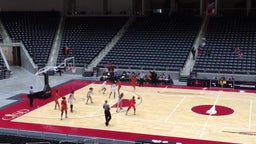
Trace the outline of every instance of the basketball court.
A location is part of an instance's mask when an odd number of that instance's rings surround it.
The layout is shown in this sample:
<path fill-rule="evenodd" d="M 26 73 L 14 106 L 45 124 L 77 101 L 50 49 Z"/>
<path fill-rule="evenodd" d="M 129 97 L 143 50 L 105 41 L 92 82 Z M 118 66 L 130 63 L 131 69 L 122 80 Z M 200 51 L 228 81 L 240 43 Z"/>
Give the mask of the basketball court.
<path fill-rule="evenodd" d="M 101 83 L 97 82 L 86 82 L 76 87 L 72 83 L 73 87 L 68 86 L 63 88 L 62 95 L 68 98 L 70 92 L 75 89 L 74 113 L 68 112 L 68 118 L 60 119 L 60 110 L 54 110 L 54 103 L 53 99 L 49 99 L 39 106 L 33 108 L 10 120 L 11 123 L 22 124 L 29 124 L 32 126 L 40 125 L 46 127 L 47 130 L 56 132 L 82 135 L 90 133 L 82 133 L 77 129 L 97 130 L 106 132 L 102 136 L 110 138 L 118 138 L 118 136 L 109 134 L 112 132 L 118 132 L 126 134 L 127 140 L 133 139 L 132 134 L 137 134 L 137 138 L 144 138 L 141 134 L 150 135 L 154 140 L 155 136 L 160 136 L 160 138 L 167 138 L 161 140 L 171 140 L 167 137 L 178 138 L 183 138 L 232 143 L 240 143 L 251 144 L 256 143 L 256 96 L 255 91 L 241 91 L 230 89 L 215 89 L 169 86 L 163 86 L 153 87 L 149 85 L 142 87 L 137 87 L 135 92 L 130 84 L 123 84 L 121 90 L 124 94 L 123 105 L 123 110 L 116 112 L 116 98 L 113 98 L 113 94 L 109 99 L 110 88 L 110 84 L 108 84 L 106 93 L 98 92 L 101 88 Z M 102 106 L 106 99 L 112 107 L 111 109 L 112 119 L 109 126 L 105 126 L 104 112 Z M 136 96 L 136 116 L 131 108 L 126 116 L 125 114 L 128 105 L 127 102 L 132 96 Z M 93 103 L 86 104 L 86 94 L 90 87 L 94 88 Z M 56 130 L 61 127 L 71 128 L 67 131 L 62 131 Z M 52 89 L 53 94 L 59 87 Z M 34 103 L 40 103 L 39 100 Z"/>

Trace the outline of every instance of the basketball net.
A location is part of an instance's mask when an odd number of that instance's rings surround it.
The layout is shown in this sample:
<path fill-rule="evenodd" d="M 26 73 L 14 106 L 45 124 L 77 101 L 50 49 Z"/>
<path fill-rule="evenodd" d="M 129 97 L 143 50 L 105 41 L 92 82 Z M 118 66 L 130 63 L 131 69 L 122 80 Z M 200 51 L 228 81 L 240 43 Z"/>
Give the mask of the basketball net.
<path fill-rule="evenodd" d="M 65 59 L 64 60 L 61 64 L 60 63 L 57 67 L 61 69 L 65 69 L 67 71 L 71 71 L 73 73 L 77 72 L 76 71 L 75 62 L 75 58 L 74 57 L 70 57 Z"/>

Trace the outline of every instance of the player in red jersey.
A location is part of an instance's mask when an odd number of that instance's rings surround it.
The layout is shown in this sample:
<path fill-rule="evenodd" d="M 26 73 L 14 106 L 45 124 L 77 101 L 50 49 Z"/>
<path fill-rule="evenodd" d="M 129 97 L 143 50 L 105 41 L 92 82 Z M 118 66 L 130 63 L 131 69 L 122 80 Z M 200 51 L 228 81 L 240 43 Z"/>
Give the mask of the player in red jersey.
<path fill-rule="evenodd" d="M 135 105 L 136 103 L 135 96 L 133 96 L 132 99 L 129 100 L 129 106 L 126 112 L 126 116 L 127 115 L 129 110 L 131 109 L 129 108 L 133 108 L 134 112 L 134 116 L 136 113 L 136 109 Z"/>
<path fill-rule="evenodd" d="M 118 95 L 120 95 L 120 91 L 122 84 L 119 78 L 117 81 L 117 87 L 118 85 L 117 92 L 118 90 Z"/>
<path fill-rule="evenodd" d="M 67 118 L 67 104 L 66 97 L 62 97 L 61 106 L 61 121 L 62 119 L 63 114 L 65 111 L 65 118 Z"/>
<path fill-rule="evenodd" d="M 55 111 L 57 108 L 57 106 L 60 111 L 60 105 L 58 99 L 60 98 L 59 93 L 59 91 L 57 89 L 54 96 L 55 106 Z"/>

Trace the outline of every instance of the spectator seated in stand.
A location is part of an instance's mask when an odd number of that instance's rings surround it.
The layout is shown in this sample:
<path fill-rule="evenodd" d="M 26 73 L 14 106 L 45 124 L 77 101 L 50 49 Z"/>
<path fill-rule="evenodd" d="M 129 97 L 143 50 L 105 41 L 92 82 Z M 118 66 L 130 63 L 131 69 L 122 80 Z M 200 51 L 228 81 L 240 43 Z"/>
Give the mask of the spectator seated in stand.
<path fill-rule="evenodd" d="M 239 58 L 243 58 L 243 56 L 244 56 L 242 52 L 241 52 L 238 54 Z"/>
<path fill-rule="evenodd" d="M 229 81 L 234 81 L 234 77 L 232 76 L 230 76 Z"/>

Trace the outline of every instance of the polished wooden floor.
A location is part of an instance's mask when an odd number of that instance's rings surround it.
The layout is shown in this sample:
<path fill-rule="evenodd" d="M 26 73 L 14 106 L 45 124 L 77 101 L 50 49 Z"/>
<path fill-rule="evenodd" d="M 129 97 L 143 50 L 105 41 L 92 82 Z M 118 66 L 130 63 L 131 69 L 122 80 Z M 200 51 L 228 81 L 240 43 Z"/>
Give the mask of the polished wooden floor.
<path fill-rule="evenodd" d="M 98 129 L 118 131 L 142 133 L 167 136 L 184 137 L 188 138 L 219 141 L 241 143 L 252 144 L 256 144 L 256 93 L 236 92 L 227 92 L 219 90 L 173 88 L 164 87 L 160 88 L 148 87 L 138 87 L 134 93 L 132 86 L 122 86 L 121 92 L 124 92 L 124 99 L 130 99 L 133 95 L 142 97 L 142 99 L 137 99 L 137 108 L 136 115 L 133 114 L 132 108 L 126 116 L 125 114 L 125 110 L 117 113 L 115 108 L 111 108 L 112 119 L 108 127 L 105 126 L 102 106 L 105 100 L 108 100 L 111 105 L 115 105 L 116 101 L 113 97 L 108 98 L 110 91 L 110 84 L 107 88 L 106 94 L 98 93 L 102 85 L 93 83 L 76 91 L 75 96 L 74 112 L 72 113 L 68 112 L 68 119 L 60 120 L 60 110 L 54 110 L 54 102 L 49 103 L 25 115 L 14 120 L 14 121 L 56 125 Z M 193 112 L 191 108 L 199 105 L 219 105 L 228 107 L 234 110 L 233 114 L 221 116 L 216 116 L 204 115 Z M 93 104 L 86 104 L 86 94 L 88 91 L 89 87 L 94 87 Z"/>

